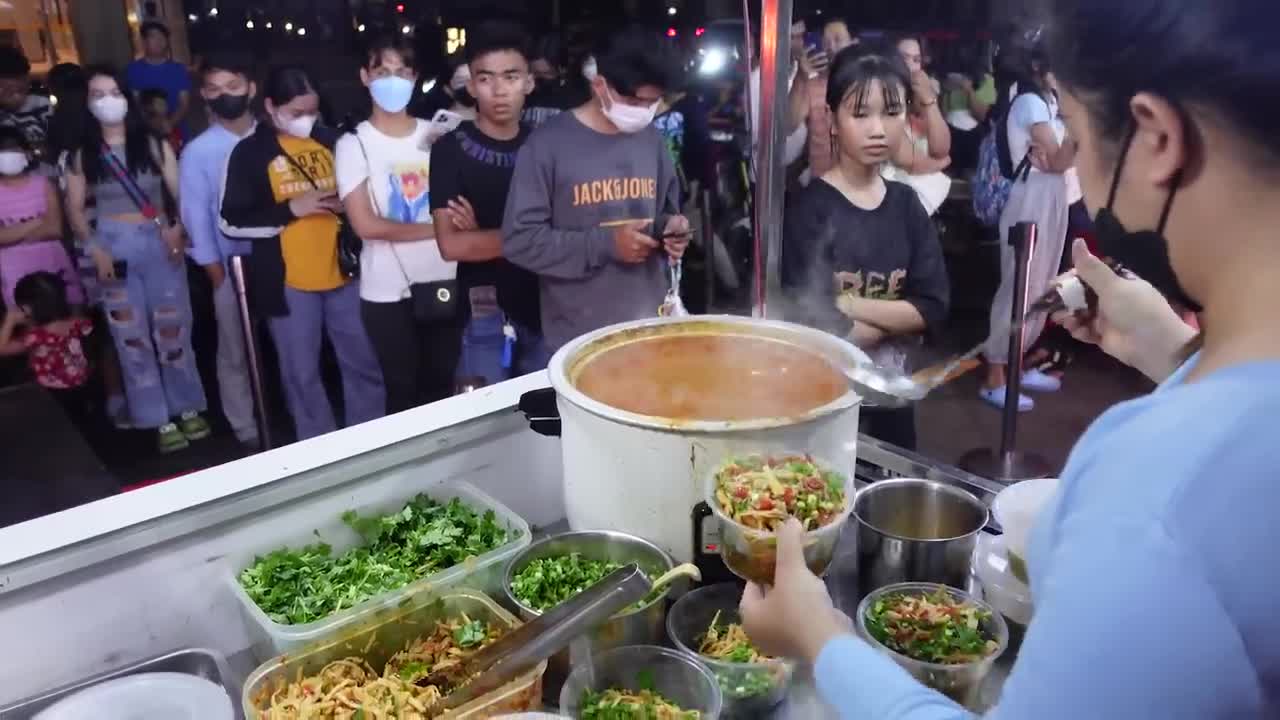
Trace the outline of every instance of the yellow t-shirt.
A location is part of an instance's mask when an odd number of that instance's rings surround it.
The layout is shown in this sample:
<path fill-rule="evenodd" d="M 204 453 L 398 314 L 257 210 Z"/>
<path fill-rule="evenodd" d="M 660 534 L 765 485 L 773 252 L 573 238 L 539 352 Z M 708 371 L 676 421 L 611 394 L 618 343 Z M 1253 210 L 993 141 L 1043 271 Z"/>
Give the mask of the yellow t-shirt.
<path fill-rule="evenodd" d="M 332 213 L 299 218 L 288 224 L 281 234 L 281 247 L 285 269 L 285 281 L 288 286 L 302 291 L 326 291 L 341 287 L 346 281 L 339 268 L 337 257 L 337 239 L 339 220 Z M 331 151 L 311 138 L 301 139 L 282 134 L 279 141 L 285 152 L 304 168 L 319 189 L 330 191 L 336 190 L 335 165 Z M 268 170 L 270 182 L 276 202 L 285 202 L 315 189 L 305 175 L 281 155 L 272 161 Z"/>

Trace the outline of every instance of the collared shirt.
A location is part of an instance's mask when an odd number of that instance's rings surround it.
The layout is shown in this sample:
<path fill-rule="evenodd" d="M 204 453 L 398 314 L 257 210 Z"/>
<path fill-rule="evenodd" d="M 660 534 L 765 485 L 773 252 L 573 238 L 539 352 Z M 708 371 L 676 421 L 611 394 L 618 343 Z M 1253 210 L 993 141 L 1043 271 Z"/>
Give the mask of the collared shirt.
<path fill-rule="evenodd" d="M 219 227 L 219 216 L 224 178 L 227 162 L 232 150 L 239 141 L 253 132 L 252 126 L 245 136 L 238 136 L 216 122 L 185 146 L 180 161 L 180 190 L 182 219 L 191 240 L 190 256 L 197 264 L 206 265 L 226 261 L 233 255 L 250 253 L 251 241 L 232 239 L 224 234 Z"/>

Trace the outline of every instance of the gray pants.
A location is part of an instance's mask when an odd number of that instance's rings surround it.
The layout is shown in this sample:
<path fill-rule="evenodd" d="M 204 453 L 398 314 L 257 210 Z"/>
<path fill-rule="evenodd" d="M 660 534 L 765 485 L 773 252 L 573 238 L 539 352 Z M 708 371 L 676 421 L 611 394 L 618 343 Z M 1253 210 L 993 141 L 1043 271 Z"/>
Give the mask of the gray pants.
<path fill-rule="evenodd" d="M 216 369 L 223 412 L 239 441 L 252 444 L 258 440 L 258 435 L 249 366 L 243 332 L 243 326 L 233 280 L 229 271 L 220 287 L 214 289 L 213 294 L 217 333 Z"/>
<path fill-rule="evenodd" d="M 1064 252 L 1068 220 L 1068 208 L 1064 176 L 1056 174 L 1032 172 L 1026 182 L 1018 181 L 1013 187 L 1000 221 L 1001 282 L 993 301 L 990 319 L 990 333 L 983 353 L 989 362 L 995 364 L 1009 364 L 1008 355 L 1012 308 L 1016 277 L 1014 248 L 1008 243 L 1010 229 L 1019 222 L 1036 223 L 1038 230 L 1027 279 L 1027 300 L 1032 302 L 1045 294 L 1058 274 Z M 1023 347 L 1028 348 L 1035 343 L 1043 329 L 1047 318 L 1042 312 L 1028 319 L 1024 327 Z"/>

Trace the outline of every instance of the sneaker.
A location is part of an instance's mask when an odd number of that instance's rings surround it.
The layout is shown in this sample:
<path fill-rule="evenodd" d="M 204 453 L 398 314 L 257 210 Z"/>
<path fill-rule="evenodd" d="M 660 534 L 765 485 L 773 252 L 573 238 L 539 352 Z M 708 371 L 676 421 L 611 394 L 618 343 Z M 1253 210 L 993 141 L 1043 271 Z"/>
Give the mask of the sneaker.
<path fill-rule="evenodd" d="M 1007 386 L 1003 386 L 994 389 L 986 388 L 981 388 L 979 394 L 980 398 L 990 405 L 998 409 L 1003 409 L 1005 405 Z M 1034 402 L 1031 398 L 1020 394 L 1018 398 L 1018 411 L 1021 413 L 1029 412 L 1034 409 Z"/>
<path fill-rule="evenodd" d="M 1061 389 L 1062 382 L 1060 378 L 1051 375 L 1038 369 L 1032 369 L 1024 372 L 1022 379 L 1022 387 L 1028 391 L 1046 393 L 1051 393 L 1056 392 Z"/>
<path fill-rule="evenodd" d="M 175 423 L 169 423 L 159 427 L 157 441 L 159 450 L 162 454 L 166 454 L 182 450 L 188 447 L 189 443 L 186 437 Z"/>
<path fill-rule="evenodd" d="M 211 430 L 207 422 L 199 413 L 192 411 L 182 413 L 178 424 L 181 430 L 182 435 L 189 441 L 196 441 L 206 438 L 211 434 Z"/>

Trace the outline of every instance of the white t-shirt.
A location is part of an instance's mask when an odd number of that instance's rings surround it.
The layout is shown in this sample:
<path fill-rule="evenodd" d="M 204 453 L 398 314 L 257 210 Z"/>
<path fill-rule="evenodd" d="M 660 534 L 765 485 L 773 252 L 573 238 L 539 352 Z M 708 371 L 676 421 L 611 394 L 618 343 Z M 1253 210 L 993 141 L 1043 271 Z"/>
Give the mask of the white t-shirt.
<path fill-rule="evenodd" d="M 357 126 L 356 135 L 346 134 L 338 141 L 335 152 L 336 173 L 339 197 L 344 199 L 368 178 L 375 210 L 384 218 L 401 223 L 432 222 L 429 195 L 429 152 L 420 146 L 430 127 L 430 122 L 419 120 L 413 135 L 400 138 L 391 137 L 377 130 L 367 121 Z M 435 240 L 392 243 L 372 238 L 365 238 L 361 258 L 360 291 L 361 299 L 372 302 L 396 302 L 410 297 L 409 284 L 455 279 L 457 263 L 443 260 Z"/>
<path fill-rule="evenodd" d="M 1031 145 L 1031 127 L 1039 123 L 1048 123 L 1053 130 L 1058 143 L 1065 141 L 1066 129 L 1059 113 L 1059 106 L 1056 97 L 1051 95 L 1048 103 L 1039 95 L 1025 94 L 1015 100 L 1010 110 L 1008 126 L 1010 154 L 1015 166 L 1020 163 Z M 1068 205 L 1080 201 L 1083 197 L 1077 172 L 1074 167 L 1063 173 L 1066 188 Z M 1031 172 L 1041 172 L 1033 168 Z"/>

